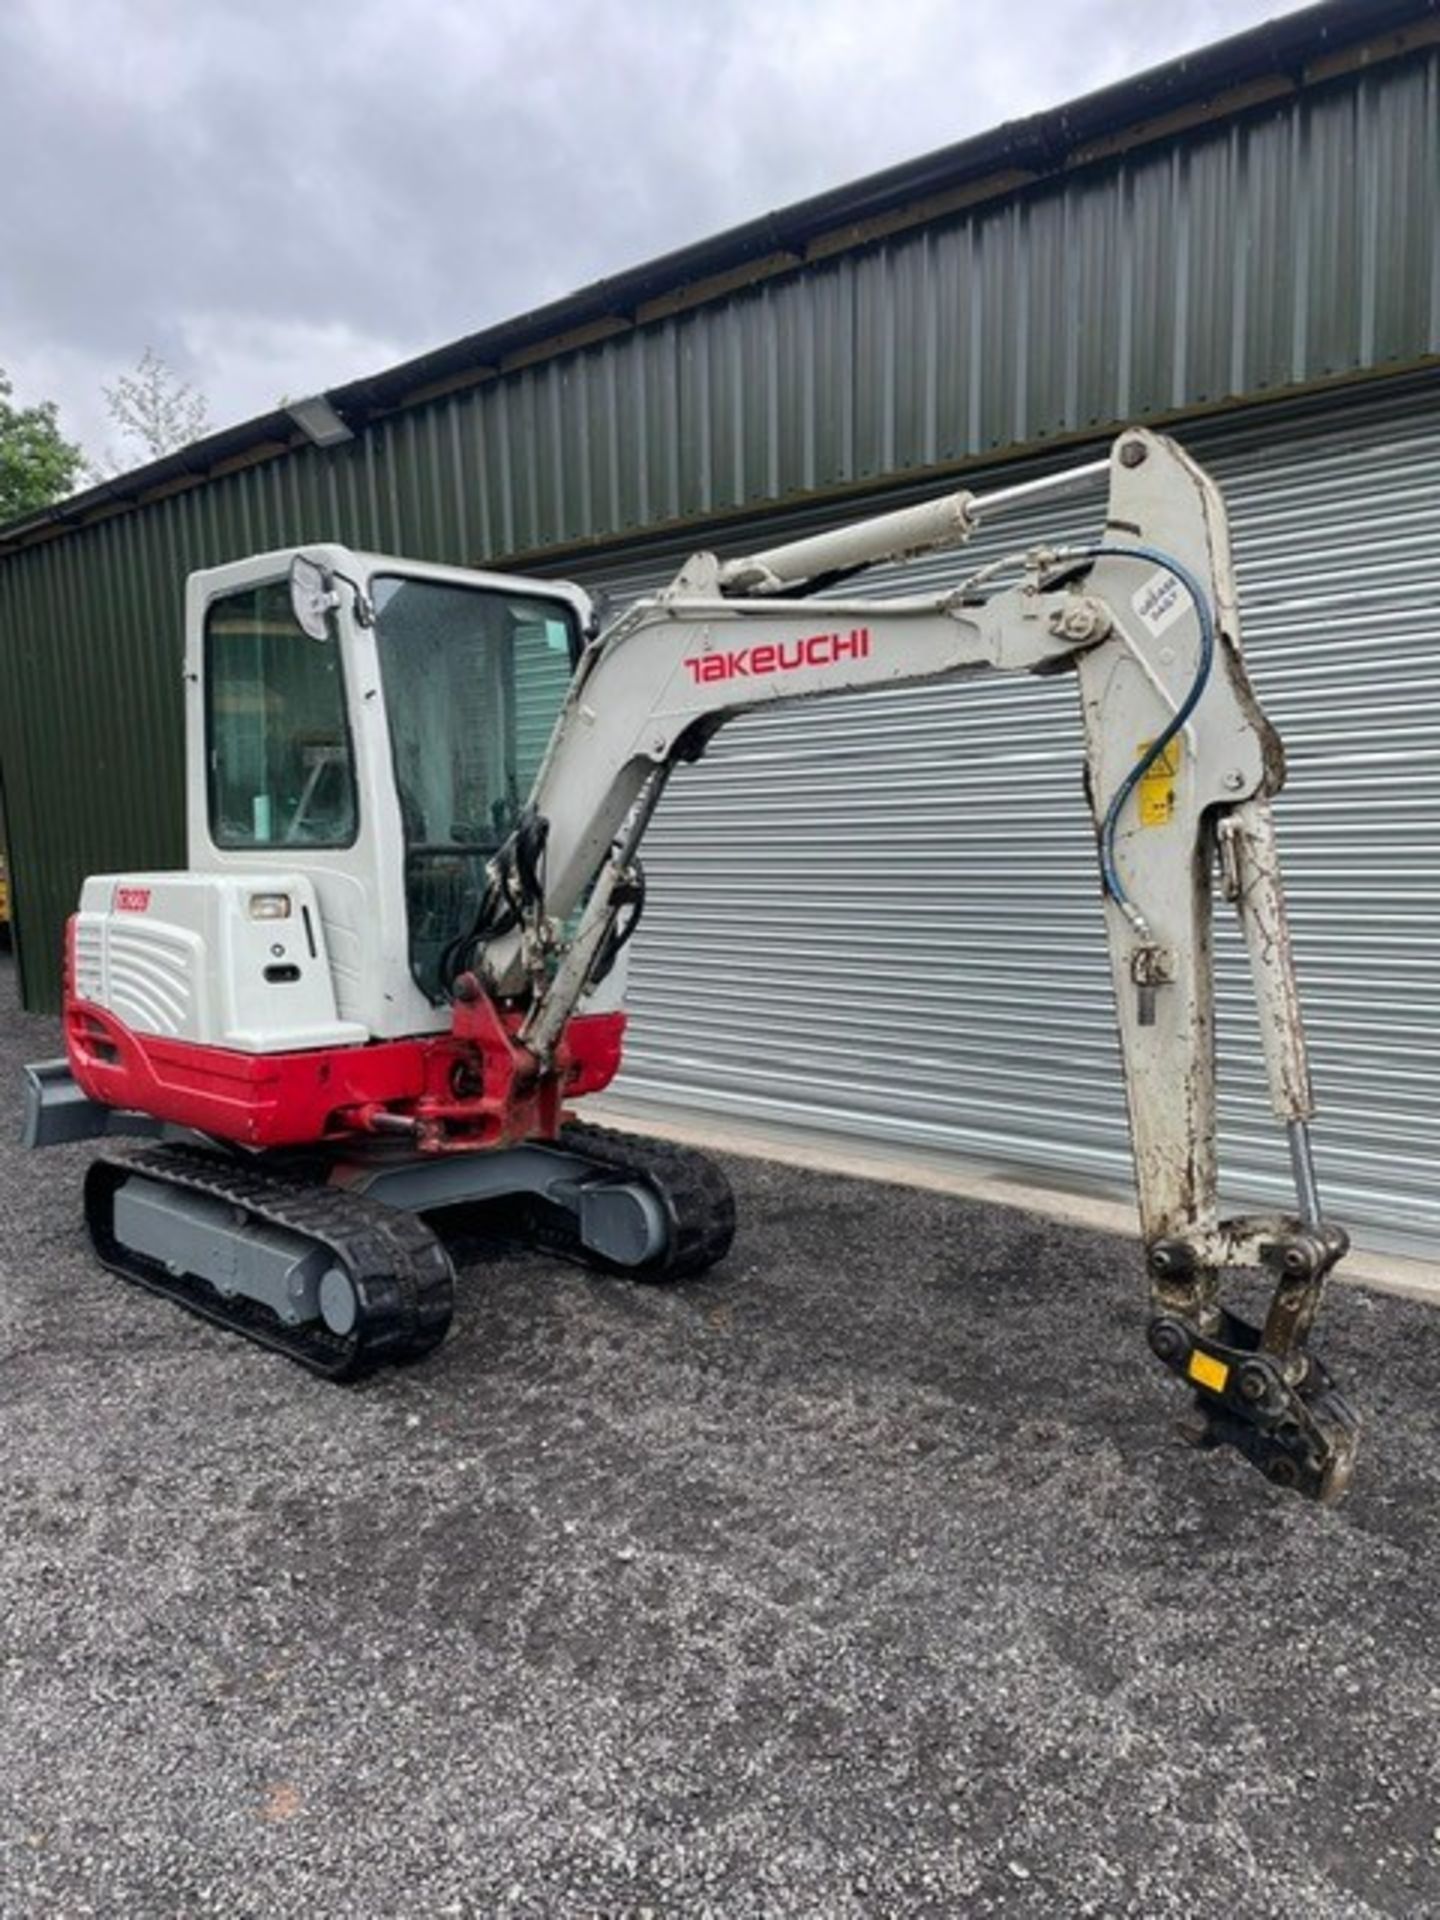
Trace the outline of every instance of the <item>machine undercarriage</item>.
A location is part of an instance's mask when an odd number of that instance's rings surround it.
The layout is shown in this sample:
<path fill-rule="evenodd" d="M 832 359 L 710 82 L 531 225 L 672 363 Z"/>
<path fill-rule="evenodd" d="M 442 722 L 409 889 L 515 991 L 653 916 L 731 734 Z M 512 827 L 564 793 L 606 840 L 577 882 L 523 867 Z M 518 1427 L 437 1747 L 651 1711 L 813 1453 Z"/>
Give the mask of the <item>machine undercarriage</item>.
<path fill-rule="evenodd" d="M 733 1196 L 723 1171 L 703 1153 L 573 1121 L 554 1140 L 481 1155 L 427 1158 L 392 1151 L 340 1160 L 312 1152 L 249 1154 L 218 1143 L 171 1141 L 105 1152 L 93 1161 L 85 1183 L 86 1220 L 98 1256 L 110 1270 L 333 1381 L 353 1380 L 381 1366 L 410 1364 L 428 1354 L 446 1338 L 454 1306 L 453 1242 L 533 1246 L 607 1274 L 659 1285 L 694 1278 L 725 1257 L 736 1229 Z"/>

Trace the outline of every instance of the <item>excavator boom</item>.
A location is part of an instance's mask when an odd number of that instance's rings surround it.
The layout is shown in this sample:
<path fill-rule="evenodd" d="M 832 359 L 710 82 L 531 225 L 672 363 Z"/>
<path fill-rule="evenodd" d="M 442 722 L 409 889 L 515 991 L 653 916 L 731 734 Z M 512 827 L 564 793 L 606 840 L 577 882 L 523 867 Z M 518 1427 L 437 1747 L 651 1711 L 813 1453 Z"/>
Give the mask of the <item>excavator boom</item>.
<path fill-rule="evenodd" d="M 1152 1349 L 1200 1396 L 1204 1439 L 1236 1443 L 1276 1481 L 1328 1499 L 1344 1488 L 1354 1455 L 1355 1420 L 1305 1343 L 1327 1277 L 1348 1243 L 1321 1215 L 1308 1134 L 1313 1102 L 1270 799 L 1284 783 L 1284 753 L 1244 673 L 1226 513 L 1214 482 L 1169 439 L 1135 430 L 1117 440 L 1109 462 L 987 496 L 958 495 L 726 563 L 698 554 L 666 591 L 631 608 L 584 656 L 540 770 L 528 815 L 495 868 L 513 923 L 499 935 L 482 924 L 466 951 L 481 990 L 500 999 L 523 995 L 529 1010 L 519 1038 L 543 1064 L 577 1008 L 635 890 L 637 845 L 668 779 L 732 717 L 758 707 L 994 671 L 1076 673 L 1133 1143 L 1139 1212 L 1153 1286 Z M 1239 917 L 1252 968 L 1273 1111 L 1287 1135 L 1298 1189 L 1292 1217 L 1221 1219 L 1217 1194 L 1212 897 L 1217 882 Z M 1016 582 L 984 596 L 966 582 L 924 599 L 794 598 L 806 585 L 959 543 L 977 525 L 1046 490 L 1063 491 L 1105 476 L 1110 484 L 1105 529 L 1092 544 L 1015 555 Z M 1219 1302 L 1224 1269 L 1259 1265 L 1274 1279 L 1275 1300 L 1262 1329 L 1249 1326 Z M 522 864 L 544 881 L 527 892 L 513 855 L 527 837 L 544 841 Z M 584 903 L 578 929 L 567 944 L 557 930 Z"/>

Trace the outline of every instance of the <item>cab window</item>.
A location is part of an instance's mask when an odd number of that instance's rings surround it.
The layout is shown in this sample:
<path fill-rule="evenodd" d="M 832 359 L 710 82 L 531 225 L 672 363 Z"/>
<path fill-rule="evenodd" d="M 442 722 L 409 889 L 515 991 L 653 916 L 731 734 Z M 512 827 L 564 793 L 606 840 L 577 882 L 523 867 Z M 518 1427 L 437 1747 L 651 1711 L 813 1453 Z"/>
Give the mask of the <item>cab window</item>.
<path fill-rule="evenodd" d="M 486 862 L 520 817 L 569 686 L 581 639 L 572 607 L 557 598 L 415 578 L 379 576 L 373 582 L 378 650 L 397 792 L 406 841 L 406 889 L 412 972 L 420 987 L 437 1002 L 443 995 L 442 960 L 450 944 L 472 924 L 486 884 Z"/>
<path fill-rule="evenodd" d="M 206 709 L 210 832 L 215 846 L 228 849 L 337 848 L 353 844 L 357 828 L 356 788 L 339 646 L 307 637 L 293 619 L 286 580 L 251 587 L 213 602 L 206 618 Z"/>

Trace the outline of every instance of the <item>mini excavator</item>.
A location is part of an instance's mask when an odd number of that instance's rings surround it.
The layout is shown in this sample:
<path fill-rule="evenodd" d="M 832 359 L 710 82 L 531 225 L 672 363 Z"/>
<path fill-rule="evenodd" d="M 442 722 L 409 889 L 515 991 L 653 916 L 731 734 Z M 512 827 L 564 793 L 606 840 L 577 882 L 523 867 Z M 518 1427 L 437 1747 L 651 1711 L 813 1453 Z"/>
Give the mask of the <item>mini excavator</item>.
<path fill-rule="evenodd" d="M 598 631 L 585 593 L 553 581 L 420 564 L 323 545 L 273 552 L 191 575 L 185 611 L 189 869 L 90 877 L 66 932 L 64 1057 L 26 1070 L 30 1144 L 131 1132 L 149 1139 L 102 1149 L 85 1182 L 89 1232 L 106 1267 L 334 1380 L 421 1357 L 445 1338 L 454 1274 L 439 1227 L 460 1216 L 619 1277 L 681 1282 L 720 1261 L 732 1242 L 735 1208 L 723 1172 L 702 1153 L 585 1124 L 571 1110 L 618 1072 L 624 1030 L 623 955 L 644 906 L 640 842 L 670 782 L 733 716 L 767 706 L 992 672 L 1073 673 L 1078 686 L 1152 1305 L 1148 1344 L 1196 1396 L 1196 1443 L 1233 1445 L 1275 1483 L 1327 1501 L 1348 1482 L 1358 1422 L 1308 1341 L 1326 1281 L 1348 1241 L 1321 1213 L 1310 1149 L 1312 1097 L 1270 802 L 1285 776 L 1282 750 L 1245 677 L 1225 509 L 1216 484 L 1168 438 L 1128 429 L 1103 461 L 981 495 L 959 492 L 736 559 L 696 553 L 671 583 Z M 1289 1216 L 1221 1218 L 1217 1198 L 1211 906 L 1215 885 L 1238 912 L 1253 974 L 1272 1108 L 1288 1134 L 1297 1210 Z M 959 546 L 978 524 L 1044 494 L 1109 480 L 1104 529 L 1088 544 L 1032 548 L 922 596 L 866 599 L 845 584 L 867 568 Z M 1270 1293 L 1262 1325 L 1226 1306 L 1221 1282 L 1235 1269 L 1261 1269 Z"/>

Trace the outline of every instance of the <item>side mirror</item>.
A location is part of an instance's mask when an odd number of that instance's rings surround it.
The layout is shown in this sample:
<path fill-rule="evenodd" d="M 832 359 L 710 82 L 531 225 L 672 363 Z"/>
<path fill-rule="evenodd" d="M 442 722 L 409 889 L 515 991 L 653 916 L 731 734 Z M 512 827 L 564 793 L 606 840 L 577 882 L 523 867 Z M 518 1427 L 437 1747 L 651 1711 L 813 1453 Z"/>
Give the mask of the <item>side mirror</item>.
<path fill-rule="evenodd" d="M 596 640 L 610 623 L 614 605 L 614 596 L 610 589 L 601 586 L 591 594 L 591 611 L 584 630 L 583 640 L 587 644 Z"/>
<path fill-rule="evenodd" d="M 328 615 L 340 604 L 331 571 L 302 552 L 292 557 L 289 573 L 290 598 L 294 618 L 304 633 L 315 641 L 326 641 L 332 636 Z"/>

